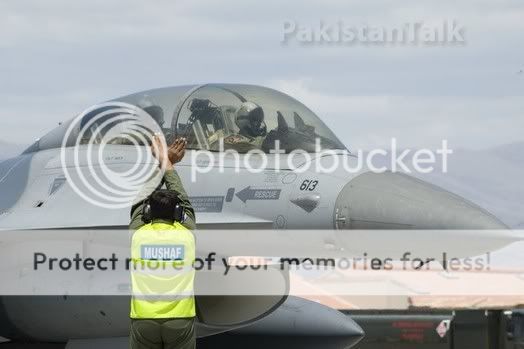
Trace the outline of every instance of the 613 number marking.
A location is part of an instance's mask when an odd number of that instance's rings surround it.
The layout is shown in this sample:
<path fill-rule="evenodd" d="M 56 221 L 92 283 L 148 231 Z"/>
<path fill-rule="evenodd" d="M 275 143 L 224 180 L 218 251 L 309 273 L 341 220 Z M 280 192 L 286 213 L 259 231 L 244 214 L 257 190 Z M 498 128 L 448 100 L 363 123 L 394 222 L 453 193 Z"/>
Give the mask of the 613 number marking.
<path fill-rule="evenodd" d="M 317 186 L 319 182 L 317 181 L 319 180 L 304 180 L 301 185 L 300 188 L 301 191 L 314 191 Z"/>

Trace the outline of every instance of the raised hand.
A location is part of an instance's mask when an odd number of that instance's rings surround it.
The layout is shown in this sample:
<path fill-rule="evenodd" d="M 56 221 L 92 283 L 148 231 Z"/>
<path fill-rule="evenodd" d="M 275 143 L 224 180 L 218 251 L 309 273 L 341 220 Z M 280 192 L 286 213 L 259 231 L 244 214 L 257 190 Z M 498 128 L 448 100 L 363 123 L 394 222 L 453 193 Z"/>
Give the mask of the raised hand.
<path fill-rule="evenodd" d="M 168 148 L 165 139 L 163 135 L 155 135 L 152 143 L 151 150 L 154 157 L 158 160 L 160 168 L 163 170 L 170 170 L 173 166 L 173 162 L 171 162 L 168 153 Z"/>
<path fill-rule="evenodd" d="M 173 165 L 179 162 L 184 158 L 187 142 L 188 141 L 184 138 L 177 138 L 169 148 L 168 151 L 168 156 L 169 160 Z"/>

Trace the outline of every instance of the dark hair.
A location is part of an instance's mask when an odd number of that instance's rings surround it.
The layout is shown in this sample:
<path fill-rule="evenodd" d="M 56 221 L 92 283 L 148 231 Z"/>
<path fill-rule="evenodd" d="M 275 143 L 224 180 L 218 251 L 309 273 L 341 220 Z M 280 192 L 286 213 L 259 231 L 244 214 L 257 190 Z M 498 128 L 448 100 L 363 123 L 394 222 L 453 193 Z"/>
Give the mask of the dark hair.
<path fill-rule="evenodd" d="M 174 222 L 176 217 L 175 213 L 175 209 L 176 205 L 180 202 L 176 193 L 172 191 L 161 189 L 163 190 L 158 190 L 153 193 L 150 198 L 149 201 L 151 209 L 151 219 L 161 219 L 170 221 Z"/>

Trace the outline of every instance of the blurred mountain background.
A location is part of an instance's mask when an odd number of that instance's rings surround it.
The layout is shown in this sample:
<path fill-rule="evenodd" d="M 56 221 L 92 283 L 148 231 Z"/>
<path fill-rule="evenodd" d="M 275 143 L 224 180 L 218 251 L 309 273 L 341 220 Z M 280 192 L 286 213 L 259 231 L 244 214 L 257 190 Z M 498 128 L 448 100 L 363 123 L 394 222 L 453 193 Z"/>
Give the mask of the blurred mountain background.
<path fill-rule="evenodd" d="M 439 171 L 428 175 L 420 175 L 418 176 L 466 198 L 483 207 L 498 217 L 509 226 L 515 228 L 524 226 L 524 142 L 478 151 L 464 150 L 456 150 L 455 154 L 450 156 L 449 173 L 445 174 Z"/>

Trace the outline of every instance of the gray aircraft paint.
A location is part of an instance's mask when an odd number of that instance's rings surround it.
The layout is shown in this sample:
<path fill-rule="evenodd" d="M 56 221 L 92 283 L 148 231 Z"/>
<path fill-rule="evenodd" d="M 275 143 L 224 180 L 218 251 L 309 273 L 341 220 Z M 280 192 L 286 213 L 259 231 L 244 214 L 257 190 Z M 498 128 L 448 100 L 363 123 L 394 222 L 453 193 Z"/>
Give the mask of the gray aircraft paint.
<path fill-rule="evenodd" d="M 15 204 L 23 193 L 27 186 L 27 183 L 32 156 L 28 155 L 24 155 L 16 158 L 4 161 L 0 165 L 0 192 L 2 193 L 0 203 L 0 212 L 5 213 Z"/>
<path fill-rule="evenodd" d="M 196 212 L 202 213 L 207 212 L 205 213 L 216 212 L 222 212 L 224 200 L 224 196 L 200 196 L 196 197 L 191 197 L 189 198 L 193 207 Z"/>
<path fill-rule="evenodd" d="M 307 212 L 309 213 L 311 212 L 317 208 L 320 202 L 321 198 L 320 194 L 317 194 L 314 193 L 310 194 L 302 195 L 294 199 L 290 200 L 292 203 L 303 209 Z"/>
<path fill-rule="evenodd" d="M 49 193 L 50 196 L 54 194 L 65 184 L 66 180 L 66 178 L 64 177 L 57 177 L 53 182 L 50 188 Z"/>
<path fill-rule="evenodd" d="M 372 222 L 384 229 L 396 229 L 399 225 L 420 228 L 462 229 L 466 223 L 468 228 L 481 229 L 486 228 L 505 229 L 504 225 L 483 209 L 439 188 L 422 184 L 407 177 L 400 178 L 389 174 L 359 176 L 338 168 L 332 173 L 316 173 L 311 170 L 301 173 L 291 171 L 285 155 L 280 158 L 280 173 L 270 168 L 263 173 L 250 173 L 244 167 L 234 172 L 232 159 L 226 159 L 224 172 L 214 167 L 210 173 L 202 174 L 196 183 L 191 181 L 191 149 L 184 160 L 176 165 L 190 198 L 206 198 L 198 208 L 197 221 L 199 228 L 221 227 L 229 229 L 240 228 L 267 228 L 273 226 L 280 228 L 295 229 L 370 228 L 366 222 Z M 40 148 L 33 148 L 34 152 L 0 163 L 0 212 L 10 212 L 0 215 L 0 229 L 36 229 L 96 227 L 126 227 L 129 222 L 129 209 L 108 210 L 88 203 L 75 193 L 68 182 L 54 183 L 62 174 L 59 149 L 67 122 L 41 139 Z M 113 337 L 126 336 L 128 327 L 128 299 L 112 299 L 72 298 L 58 296 L 45 298 L 0 298 L 0 328 L 8 332 L 0 335 L 18 335 L 20 339 L 37 339 L 43 341 L 56 339 Z M 181 86 L 141 92 L 117 99 L 122 102 L 135 103 L 145 97 L 153 98 L 155 102 L 165 105 L 166 127 L 177 124 L 176 115 L 182 109 L 179 101 L 186 99 L 195 91 L 202 91 L 201 87 Z M 261 318 L 279 308 L 283 299 L 264 300 L 251 298 L 246 300 L 214 299 L 216 314 L 239 311 L 233 315 L 241 318 L 247 314 L 241 312 L 249 307 L 249 314 L 259 313 Z M 294 105 L 298 102 L 290 97 L 267 88 L 244 85 L 223 85 L 230 89 L 246 90 L 249 98 L 266 100 L 271 97 L 279 103 Z M 133 165 L 137 155 L 125 147 L 112 146 L 107 149 L 112 160 L 107 165 L 112 169 L 125 169 Z M 312 211 L 315 200 L 301 198 L 305 193 L 300 189 L 301 183 L 312 180 L 320 182 L 317 191 L 323 197 Z M 199 323 L 200 336 L 231 330 L 232 326 L 212 326 Z M 356 159 L 343 148 L 334 155 L 354 167 Z M 222 193 L 232 199 L 230 188 L 245 188 L 235 195 L 240 200 L 224 200 L 224 196 L 210 197 L 208 193 Z M 363 237 L 348 235 L 344 247 L 351 247 Z M 467 222 L 456 218 L 463 213 L 476 220 Z M 317 318 L 317 313 L 300 313 L 301 317 Z M 295 321 L 291 313 L 281 317 L 289 323 Z M 278 188 L 260 188 L 263 184 L 276 186 L 281 177 Z M 296 160 L 295 166 L 308 165 L 304 160 Z M 427 205 L 419 205 L 418 197 L 424 197 Z M 246 325 L 260 318 L 245 319 Z M 317 236 L 321 243 L 331 239 Z M 78 168 L 87 172 L 87 163 Z M 272 200 L 262 200 L 257 192 Z M 438 210 L 439 216 L 432 216 L 432 210 Z M 356 327 L 348 325 L 354 335 Z M 35 207 L 35 202 L 42 202 L 41 207 Z M 279 321 L 268 324 L 269 329 Z M 208 85 L 218 89 L 222 85 Z M 341 231 L 343 237 L 347 231 Z"/>

